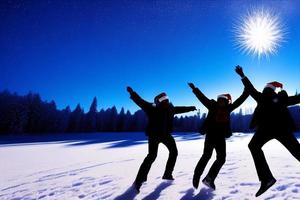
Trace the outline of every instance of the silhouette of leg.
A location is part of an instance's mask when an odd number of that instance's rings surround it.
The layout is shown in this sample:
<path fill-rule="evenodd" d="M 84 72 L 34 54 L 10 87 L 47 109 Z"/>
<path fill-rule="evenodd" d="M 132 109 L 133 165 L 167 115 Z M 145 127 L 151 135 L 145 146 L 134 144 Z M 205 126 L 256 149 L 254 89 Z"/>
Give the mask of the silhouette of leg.
<path fill-rule="evenodd" d="M 266 161 L 264 154 L 261 148 L 267 142 L 274 137 L 269 136 L 268 133 L 258 132 L 255 133 L 255 134 L 248 145 L 252 155 L 255 165 L 260 182 L 261 180 L 261 185 L 259 189 L 255 195 L 257 197 L 264 193 L 266 191 L 273 185 L 275 184 L 276 180 L 273 176 Z"/>
<path fill-rule="evenodd" d="M 215 145 L 216 155 L 216 160 L 213 164 L 208 173 L 207 177 L 209 177 L 213 183 L 219 172 L 222 166 L 224 165 L 226 157 L 226 143 L 225 139 L 222 138 L 217 140 Z"/>
<path fill-rule="evenodd" d="M 178 153 L 178 152 L 175 140 L 174 139 L 171 135 L 170 135 L 162 139 L 162 143 L 168 148 L 169 152 L 169 156 L 167 161 L 165 170 L 163 178 L 168 179 L 173 179 L 172 174 L 177 159 Z"/>
<path fill-rule="evenodd" d="M 147 176 L 151 167 L 152 164 L 155 160 L 157 156 L 158 147 L 159 143 L 159 141 L 158 139 L 149 137 L 148 140 L 148 154 L 145 158 L 139 169 L 137 176 L 135 180 L 136 183 L 140 184 L 143 182 L 147 180 Z"/>
<path fill-rule="evenodd" d="M 272 138 L 265 135 L 265 133 L 260 132 L 256 132 L 252 138 L 248 146 L 252 155 L 256 169 L 258 177 L 260 181 L 266 181 L 272 178 L 273 178 L 273 176 L 270 170 L 263 152 L 261 148 L 262 148 L 262 146 Z"/>
<path fill-rule="evenodd" d="M 212 141 L 207 135 L 205 140 L 203 154 L 196 166 L 195 170 L 194 171 L 193 182 L 193 186 L 196 188 L 198 188 L 200 177 L 202 174 L 208 162 L 211 157 L 213 150 L 214 146 L 213 139 Z"/>
<path fill-rule="evenodd" d="M 283 133 L 278 137 L 276 137 L 277 140 L 284 145 L 293 156 L 299 161 L 300 161 L 300 144 L 292 132 L 288 132 L 290 133 Z"/>

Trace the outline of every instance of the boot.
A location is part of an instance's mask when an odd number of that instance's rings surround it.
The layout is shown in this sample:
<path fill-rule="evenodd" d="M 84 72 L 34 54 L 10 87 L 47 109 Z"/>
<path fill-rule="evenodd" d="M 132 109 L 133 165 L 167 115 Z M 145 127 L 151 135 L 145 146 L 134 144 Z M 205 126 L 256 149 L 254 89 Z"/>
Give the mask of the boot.
<path fill-rule="evenodd" d="M 193 182 L 192 180 L 194 188 L 197 189 L 199 185 L 200 177 L 200 175 L 194 174 L 193 177 Z"/>
<path fill-rule="evenodd" d="M 141 192 L 140 191 L 140 187 L 141 188 L 143 182 L 137 181 L 136 180 L 133 184 L 133 186 L 137 193 Z"/>
<path fill-rule="evenodd" d="M 272 178 L 266 181 L 261 181 L 261 186 L 255 196 L 257 197 L 259 196 L 268 190 L 271 186 L 275 184 L 276 180 L 275 178 Z"/>
<path fill-rule="evenodd" d="M 216 188 L 214 183 L 214 179 L 213 181 L 209 176 L 206 176 L 202 181 L 204 185 L 205 185 L 213 190 L 217 189 Z"/>
<path fill-rule="evenodd" d="M 162 178 L 162 179 L 169 180 L 174 180 L 173 176 L 171 175 L 173 174 L 164 174 Z"/>

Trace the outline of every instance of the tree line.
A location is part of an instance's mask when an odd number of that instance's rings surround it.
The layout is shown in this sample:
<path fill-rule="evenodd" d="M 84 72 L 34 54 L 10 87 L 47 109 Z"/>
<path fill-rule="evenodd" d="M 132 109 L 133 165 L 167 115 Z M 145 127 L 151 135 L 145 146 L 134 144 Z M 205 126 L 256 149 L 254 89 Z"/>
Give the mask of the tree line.
<path fill-rule="evenodd" d="M 2 135 L 9 134 L 30 134 L 78 132 L 119 132 L 144 131 L 147 122 L 147 118 L 145 114 L 141 109 L 133 113 L 123 108 L 118 112 L 115 106 L 106 109 L 102 108 L 98 111 L 97 98 L 94 97 L 87 113 L 83 109 L 79 103 L 73 111 L 68 105 L 65 109 L 58 109 L 54 101 L 47 102 L 42 100 L 39 94 L 30 92 L 26 95 L 19 95 L 15 93 L 10 93 L 8 90 L 0 92 L 0 132 Z M 198 111 L 197 114 L 190 116 L 183 116 L 175 117 L 174 122 L 174 131 L 179 132 L 197 132 L 202 124 L 206 117 L 206 113 Z M 233 132 L 251 132 L 249 125 L 253 114 L 243 114 L 242 109 L 237 113 L 232 113 L 231 118 L 232 128 Z M 297 131 L 300 131 L 300 106 L 294 106 L 289 108 L 297 127 Z"/>

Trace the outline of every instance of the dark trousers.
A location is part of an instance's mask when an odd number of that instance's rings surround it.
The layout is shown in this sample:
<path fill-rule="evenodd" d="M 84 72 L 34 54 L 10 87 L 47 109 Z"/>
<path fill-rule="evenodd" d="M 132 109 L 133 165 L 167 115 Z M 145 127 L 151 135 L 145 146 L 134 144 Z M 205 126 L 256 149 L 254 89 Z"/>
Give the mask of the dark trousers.
<path fill-rule="evenodd" d="M 138 182 L 143 182 L 147 180 L 147 176 L 151 167 L 152 164 L 155 160 L 157 156 L 158 149 L 159 143 L 163 143 L 168 149 L 169 151 L 169 155 L 165 169 L 164 175 L 172 175 L 173 170 L 175 165 L 178 153 L 176 145 L 174 138 L 170 135 L 167 135 L 160 138 L 153 137 L 149 137 L 148 140 L 148 154 L 144 160 L 140 167 L 135 181 Z"/>
<path fill-rule="evenodd" d="M 274 134 L 273 132 L 273 135 L 269 134 L 273 131 L 268 132 L 262 131 L 257 131 L 252 138 L 248 146 L 251 152 L 255 165 L 258 177 L 260 181 L 267 181 L 271 179 L 272 178 L 274 178 L 270 170 L 263 152 L 262 150 L 262 146 L 266 143 L 272 139 L 276 139 L 287 148 L 288 151 L 299 161 L 300 161 L 300 145 L 296 138 L 292 132 L 283 132 L 280 134 Z"/>
<path fill-rule="evenodd" d="M 204 149 L 203 154 L 198 163 L 194 171 L 195 176 L 200 178 L 206 166 L 212 155 L 214 148 L 216 152 L 216 159 L 209 171 L 208 175 L 213 181 L 216 178 L 221 168 L 225 162 L 226 156 L 226 143 L 225 138 L 218 138 L 211 136 L 207 135 L 205 139 Z"/>

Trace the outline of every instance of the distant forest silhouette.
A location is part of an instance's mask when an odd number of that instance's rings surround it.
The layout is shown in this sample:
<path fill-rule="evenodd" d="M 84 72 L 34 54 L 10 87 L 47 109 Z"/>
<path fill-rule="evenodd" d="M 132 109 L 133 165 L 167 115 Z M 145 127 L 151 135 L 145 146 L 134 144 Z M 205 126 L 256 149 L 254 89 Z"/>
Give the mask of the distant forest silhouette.
<path fill-rule="evenodd" d="M 97 97 L 93 99 L 88 112 L 85 113 L 79 103 L 74 110 L 71 110 L 69 106 L 61 110 L 57 109 L 55 101 L 48 102 L 42 100 L 39 94 L 33 93 L 29 93 L 23 96 L 5 90 L 5 91 L 0 92 L 0 132 L 2 135 L 9 134 L 22 134 L 28 133 L 32 134 L 78 132 L 121 132 L 144 131 L 147 121 L 145 113 L 141 110 L 139 110 L 133 113 L 123 108 L 118 112 L 115 106 L 106 109 L 102 108 L 98 111 L 97 104 Z M 206 113 L 198 111 L 196 115 L 190 116 L 183 116 L 175 117 L 174 124 L 174 132 L 198 132 L 201 125 L 206 117 Z M 240 109 L 238 113 L 232 113 L 231 118 L 232 128 L 233 132 L 252 132 L 249 128 L 249 124 L 253 114 L 243 114 L 242 109 Z M 300 131 L 300 106 L 294 106 L 289 108 L 297 127 L 297 131 Z"/>

